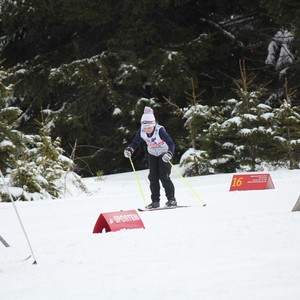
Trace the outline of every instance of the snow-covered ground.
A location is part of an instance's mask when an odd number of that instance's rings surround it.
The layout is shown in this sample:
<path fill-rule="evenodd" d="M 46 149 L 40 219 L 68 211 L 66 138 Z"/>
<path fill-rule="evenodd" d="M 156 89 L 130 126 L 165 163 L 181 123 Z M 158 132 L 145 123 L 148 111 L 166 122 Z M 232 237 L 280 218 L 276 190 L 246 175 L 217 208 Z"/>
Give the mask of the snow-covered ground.
<path fill-rule="evenodd" d="M 83 179 L 91 192 L 87 195 L 82 193 L 64 199 L 15 203 L 29 238 L 37 263 L 33 265 L 33 256 L 24 261 L 31 253 L 13 207 L 12 203 L 0 203 L 0 234 L 11 246 L 6 248 L 0 242 L 0 300 L 94 300 L 147 299 L 196 300 L 234 300 L 295 300 L 300 298 L 300 212 L 291 212 L 300 194 L 300 170 L 281 170 L 270 173 L 276 189 L 253 191 L 229 191 L 233 174 L 214 175 L 186 178 L 207 205 L 203 207 L 200 202 L 176 173 L 172 174 L 178 203 L 193 206 L 188 208 L 150 212 L 138 212 L 146 228 L 94 234 L 92 232 L 100 213 L 136 209 L 145 205 L 132 172 L 108 176 L 103 182 L 93 178 Z M 146 170 L 137 172 L 144 194 L 150 198 Z"/>

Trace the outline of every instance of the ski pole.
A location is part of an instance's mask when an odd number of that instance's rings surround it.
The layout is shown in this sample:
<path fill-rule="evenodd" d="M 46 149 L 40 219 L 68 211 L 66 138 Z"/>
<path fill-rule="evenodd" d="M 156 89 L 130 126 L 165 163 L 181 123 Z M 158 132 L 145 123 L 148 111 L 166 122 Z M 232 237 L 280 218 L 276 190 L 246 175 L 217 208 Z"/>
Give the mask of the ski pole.
<path fill-rule="evenodd" d="M 6 191 L 9 196 L 10 199 L 12 203 L 17 216 L 22 229 L 26 239 L 31 252 L 32 256 L 34 260 L 33 264 L 37 264 L 33 250 L 27 234 L 25 230 L 25 228 L 22 222 L 19 214 L 15 204 L 12 196 L 6 183 L 3 175 L 1 171 L 0 170 L 0 175 L 2 179 L 4 187 L 6 188 Z"/>
<path fill-rule="evenodd" d="M 129 157 L 130 162 L 134 173 L 135 178 L 137 183 L 142 196 L 142 198 L 146 207 L 146 204 L 147 206 L 144 194 L 142 189 L 141 186 L 140 182 L 136 173 L 136 171 L 133 163 L 131 157 Z"/>
<path fill-rule="evenodd" d="M 205 204 L 203 201 L 193 188 L 186 179 L 182 176 L 177 168 L 173 165 L 171 161 L 169 161 L 170 164 L 175 171 L 181 178 L 194 194 L 203 206 L 206 206 L 206 202 Z"/>
<path fill-rule="evenodd" d="M 5 247 L 10 247 L 10 245 L 3 239 L 5 238 L 2 238 L 1 234 L 0 236 L 0 240 L 3 244 Z"/>

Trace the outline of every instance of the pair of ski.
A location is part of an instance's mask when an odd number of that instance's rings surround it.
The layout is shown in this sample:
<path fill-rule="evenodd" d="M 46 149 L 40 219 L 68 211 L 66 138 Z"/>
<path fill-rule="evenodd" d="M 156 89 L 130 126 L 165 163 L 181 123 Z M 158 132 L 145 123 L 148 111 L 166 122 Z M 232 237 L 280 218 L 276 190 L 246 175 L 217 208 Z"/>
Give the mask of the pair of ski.
<path fill-rule="evenodd" d="M 174 209 L 181 208 L 185 208 L 190 207 L 192 206 L 180 205 L 176 205 L 178 206 L 173 206 L 167 207 L 167 206 L 155 208 L 138 208 L 138 211 L 144 212 L 145 211 L 150 211 L 165 210 Z"/>

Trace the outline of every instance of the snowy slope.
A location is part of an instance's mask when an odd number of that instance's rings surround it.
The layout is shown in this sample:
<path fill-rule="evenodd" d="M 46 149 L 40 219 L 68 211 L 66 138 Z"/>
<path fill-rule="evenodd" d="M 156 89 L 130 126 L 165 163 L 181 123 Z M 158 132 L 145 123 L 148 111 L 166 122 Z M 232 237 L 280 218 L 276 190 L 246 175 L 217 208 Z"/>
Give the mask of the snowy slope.
<path fill-rule="evenodd" d="M 75 300 L 158 299 L 253 300 L 267 299 L 278 300 L 294 300 L 300 297 L 300 212 L 291 212 L 300 194 L 300 170 L 270 172 L 276 189 L 257 191 L 228 191 L 233 174 L 214 175 L 188 178 L 188 181 L 207 204 L 205 208 L 176 174 L 171 174 L 175 185 L 178 203 L 192 205 L 191 208 L 151 212 L 138 212 L 146 228 L 96 234 L 91 233 L 100 214 L 106 212 L 136 209 L 144 204 L 132 172 L 108 176 L 103 182 L 92 178 L 84 179 L 91 193 L 53 201 L 16 202 L 16 205 L 31 243 L 38 265 L 32 265 L 33 258 L 23 261 L 31 253 L 11 203 L 0 203 L 0 235 L 12 246 L 6 249 L 0 242 L 0 300 L 47 300 L 70 299 Z M 149 198 L 147 171 L 139 171 L 138 175 L 145 195 Z"/>

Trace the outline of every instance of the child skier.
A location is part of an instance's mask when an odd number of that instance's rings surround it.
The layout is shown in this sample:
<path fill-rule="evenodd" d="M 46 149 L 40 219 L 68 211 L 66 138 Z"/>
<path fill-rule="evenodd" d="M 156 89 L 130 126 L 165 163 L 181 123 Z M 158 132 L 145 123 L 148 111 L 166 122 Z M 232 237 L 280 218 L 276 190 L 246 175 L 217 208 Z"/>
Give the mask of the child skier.
<path fill-rule="evenodd" d="M 171 165 L 169 162 L 173 156 L 175 148 L 175 144 L 163 126 L 156 123 L 152 108 L 146 106 L 144 109 L 144 113 L 141 119 L 141 126 L 136 133 L 132 142 L 124 151 L 124 155 L 126 158 L 130 158 L 132 154 L 139 146 L 142 140 L 146 141 L 148 154 L 149 174 L 151 197 L 152 202 L 145 208 L 158 208 L 160 205 L 160 180 L 164 188 L 166 196 L 168 200 L 165 205 L 168 207 L 177 206 L 177 203 L 175 197 L 175 189 L 170 177 L 171 169 Z"/>

